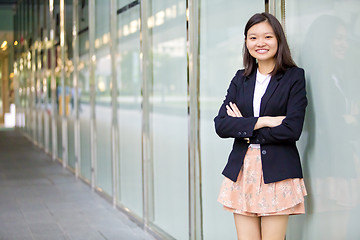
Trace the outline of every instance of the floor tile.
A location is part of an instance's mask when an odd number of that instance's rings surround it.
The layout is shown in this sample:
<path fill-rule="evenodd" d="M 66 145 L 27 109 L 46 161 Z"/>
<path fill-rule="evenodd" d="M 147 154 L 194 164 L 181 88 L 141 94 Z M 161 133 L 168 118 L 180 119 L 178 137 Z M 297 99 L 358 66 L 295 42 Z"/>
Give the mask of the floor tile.
<path fill-rule="evenodd" d="M 17 131 L 0 131 L 0 240 L 111 240 L 135 240 L 139 239 L 154 240 L 152 236 L 145 232 L 120 211 L 112 207 L 111 203 L 104 199 L 81 180 L 76 180 L 74 175 L 37 148 Z"/>

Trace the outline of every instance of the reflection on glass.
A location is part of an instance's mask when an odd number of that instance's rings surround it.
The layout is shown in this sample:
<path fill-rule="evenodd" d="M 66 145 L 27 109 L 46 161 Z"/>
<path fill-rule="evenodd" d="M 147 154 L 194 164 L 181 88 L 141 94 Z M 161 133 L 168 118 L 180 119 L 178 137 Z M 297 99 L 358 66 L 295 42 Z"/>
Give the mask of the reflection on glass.
<path fill-rule="evenodd" d="M 112 184 L 111 163 L 111 119 L 112 114 L 111 101 L 111 87 L 110 89 L 111 66 L 109 52 L 109 47 L 103 48 L 97 52 L 97 61 L 95 73 L 96 93 L 96 103 L 95 107 L 96 117 L 96 128 L 97 136 L 96 134 L 97 144 L 96 152 L 97 158 L 97 186 L 101 188 L 111 196 L 112 191 L 111 188 Z M 108 54 L 102 57 L 101 54 Z"/>
<path fill-rule="evenodd" d="M 135 1 L 133 0 L 117 0 L 117 5 L 118 9 L 122 9 L 121 8 L 126 6 L 131 3 Z"/>
<path fill-rule="evenodd" d="M 91 158 L 90 154 L 91 150 L 90 145 L 90 99 L 89 69 L 87 63 L 88 56 L 84 55 L 80 60 L 79 67 L 80 68 L 79 75 L 79 105 L 78 103 L 79 110 L 80 132 L 80 141 L 81 171 L 81 176 L 90 181 L 91 175 Z"/>
<path fill-rule="evenodd" d="M 37 76 L 36 85 L 36 95 L 37 115 L 37 120 L 38 134 L 37 138 L 39 146 L 44 147 L 44 110 L 44 99 L 43 86 L 43 82 L 41 76 L 42 72 L 41 65 L 40 51 L 38 51 L 38 55 L 37 59 L 38 63 L 37 64 L 38 68 L 36 76 Z"/>
<path fill-rule="evenodd" d="M 224 98 L 224 94 L 237 70 L 243 68 L 242 63 L 242 51 L 244 38 L 243 29 L 248 19 L 255 13 L 264 11 L 264 1 L 257 0 L 251 2 L 243 0 L 239 1 L 211 0 L 201 0 L 201 4 L 200 55 L 200 125 L 202 172 L 203 221 L 204 239 L 236 239 L 236 234 L 234 226 L 232 214 L 223 210 L 221 205 L 216 201 L 223 177 L 221 173 L 227 161 L 228 155 L 231 149 L 232 140 L 224 140 L 219 138 L 215 133 L 213 120 Z"/>
<path fill-rule="evenodd" d="M 60 74 L 58 71 L 56 74 L 55 72 L 56 84 L 56 111 L 57 111 L 56 115 L 56 119 L 57 129 L 56 128 L 57 134 L 57 156 L 58 158 L 63 160 L 62 158 L 63 154 L 62 135 L 62 119 L 63 107 L 62 102 L 64 98 L 62 95 L 62 88 L 60 80 Z M 58 52 L 60 52 L 60 48 L 57 48 Z M 56 61 L 61 61 L 58 59 L 56 59 Z M 56 55 L 59 56 L 60 56 L 60 54 Z"/>
<path fill-rule="evenodd" d="M 89 26 L 88 7 L 88 0 L 82 0 L 81 3 L 78 8 L 79 28 L 78 34 L 79 40 L 79 55 L 81 56 L 89 52 Z"/>
<path fill-rule="evenodd" d="M 154 109 L 151 115 L 152 121 L 153 145 L 154 180 L 154 221 L 153 223 L 177 239 L 187 239 L 188 237 L 188 167 L 188 127 L 187 104 L 187 67 L 186 44 L 186 5 L 185 1 L 174 0 L 168 1 L 154 0 L 152 3 L 152 12 L 154 20 L 154 25 L 152 29 L 153 73 L 153 92 L 150 100 Z M 169 8 L 177 8 L 177 13 L 176 18 L 170 18 L 170 16 L 166 16 L 165 11 Z M 171 214 L 168 213 L 171 208 Z"/>
<path fill-rule="evenodd" d="M 67 118 L 67 139 L 68 147 L 67 145 L 68 155 L 68 164 L 70 168 L 75 169 L 75 163 L 76 159 L 75 154 L 75 139 L 74 122 L 76 115 L 74 105 L 74 98 L 73 75 L 74 71 L 72 63 L 73 57 L 73 50 L 72 41 L 73 37 L 72 33 L 73 19 L 73 8 L 72 1 L 65 1 L 65 17 L 66 15 L 65 22 L 65 60 L 66 69 L 65 84 L 65 111 Z"/>
<path fill-rule="evenodd" d="M 73 169 L 75 169 L 75 163 L 76 159 L 75 154 L 75 135 L 74 123 L 76 115 L 75 109 L 74 96 L 74 87 L 72 86 L 73 72 L 67 76 L 66 79 L 65 83 L 66 89 L 66 109 L 68 121 L 67 125 L 68 131 L 68 162 L 69 166 Z"/>
<path fill-rule="evenodd" d="M 48 149 L 49 153 L 52 153 L 52 132 L 51 115 L 52 110 L 51 105 L 51 92 L 50 83 L 51 79 L 48 73 L 46 79 L 47 90 L 46 92 L 47 104 L 45 107 L 46 114 L 48 115 L 48 124 L 47 122 L 48 130 Z M 46 70 L 49 71 L 49 69 Z"/>
<path fill-rule="evenodd" d="M 95 14 L 96 14 L 95 19 L 95 51 L 96 57 L 95 80 L 95 89 L 96 93 L 95 102 L 96 130 L 96 161 L 97 165 L 96 172 L 96 185 L 109 195 L 112 196 L 112 186 L 111 143 L 111 124 L 112 120 L 111 93 L 111 69 L 110 50 L 108 41 L 110 22 L 109 17 L 102 17 L 110 12 L 110 1 L 96 1 Z"/>
<path fill-rule="evenodd" d="M 119 169 L 119 201 L 137 215 L 142 217 L 142 154 L 141 156 L 142 148 L 141 138 L 142 124 L 142 119 L 141 104 L 142 100 L 141 93 L 140 64 L 140 38 L 139 29 L 133 33 L 126 34 L 123 32 L 124 26 L 128 26 L 132 22 L 138 22 L 140 10 L 138 5 L 121 13 L 117 16 L 118 26 L 117 66 L 118 106 L 117 114 L 120 134 L 119 137 L 120 159 Z M 124 6 L 124 1 L 121 1 L 121 5 L 117 4 L 120 8 Z"/>
<path fill-rule="evenodd" d="M 300 49 L 298 56 L 298 63 L 306 69 L 309 100 L 305 130 L 302 139 L 304 153 L 304 169 L 311 191 L 307 202 L 308 214 L 292 224 L 300 224 L 304 226 L 303 231 L 294 229 L 290 233 L 293 239 L 360 239 L 360 233 L 356 219 L 360 212 L 359 204 L 360 198 L 360 153 L 359 124 L 360 100 L 358 92 L 360 84 L 357 80 L 360 72 L 357 62 L 360 50 L 353 47 L 359 44 L 359 22 L 360 18 L 358 11 L 360 5 L 359 1 L 350 1 L 346 4 L 340 1 L 334 1 L 317 4 L 317 11 L 309 15 L 310 8 L 304 8 L 314 2 L 304 1 L 295 4 L 289 1 L 289 27 L 288 33 L 290 42 Z M 302 22 L 302 32 L 296 32 L 296 26 Z M 338 7 L 343 11 L 337 12 Z M 334 8 L 329 10 L 329 5 Z"/>

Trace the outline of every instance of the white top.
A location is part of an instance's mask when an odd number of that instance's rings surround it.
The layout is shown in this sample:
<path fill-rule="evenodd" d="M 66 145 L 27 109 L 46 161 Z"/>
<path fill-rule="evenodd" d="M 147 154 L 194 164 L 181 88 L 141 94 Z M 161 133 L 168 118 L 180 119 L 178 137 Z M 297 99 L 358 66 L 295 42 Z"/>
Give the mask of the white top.
<path fill-rule="evenodd" d="M 261 100 L 267 88 L 271 78 L 271 76 L 270 74 L 266 75 L 261 74 L 257 68 L 256 82 L 255 85 L 253 104 L 254 117 L 259 117 L 260 111 Z M 248 147 L 255 148 L 260 148 L 260 144 L 250 144 L 250 146 Z"/>

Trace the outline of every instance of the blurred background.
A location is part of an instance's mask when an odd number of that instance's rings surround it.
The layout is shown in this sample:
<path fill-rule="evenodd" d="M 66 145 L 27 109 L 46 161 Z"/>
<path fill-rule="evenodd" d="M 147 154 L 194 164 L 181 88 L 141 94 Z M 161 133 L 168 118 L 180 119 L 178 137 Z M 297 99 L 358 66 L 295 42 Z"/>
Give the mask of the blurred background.
<path fill-rule="evenodd" d="M 122 210 L 149 229 L 158 233 L 165 239 L 236 239 L 232 214 L 223 210 L 221 205 L 216 201 L 222 178 L 221 172 L 226 163 L 232 144 L 232 139 L 221 139 L 215 134 L 213 120 L 223 100 L 231 80 L 237 70 L 242 68 L 242 52 L 244 41 L 244 25 L 253 14 L 266 11 L 275 15 L 283 25 L 294 59 L 299 67 L 305 68 L 309 103 L 304 129 L 299 144 L 307 189 L 306 208 L 307 214 L 290 218 L 287 240 L 340 239 L 360 239 L 358 219 L 360 212 L 360 139 L 359 135 L 360 87 L 359 57 L 360 53 L 360 0 L 268 0 L 232 0 L 56 0 L 0 1 L 0 120 L 3 126 L 18 129 L 42 149 Z"/>

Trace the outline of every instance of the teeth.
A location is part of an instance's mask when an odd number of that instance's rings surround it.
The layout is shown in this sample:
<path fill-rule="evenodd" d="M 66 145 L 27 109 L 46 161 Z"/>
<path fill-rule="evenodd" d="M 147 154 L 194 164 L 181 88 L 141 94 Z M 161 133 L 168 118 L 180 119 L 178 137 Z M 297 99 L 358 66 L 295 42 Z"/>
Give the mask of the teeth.
<path fill-rule="evenodd" d="M 268 51 L 266 50 L 260 49 L 262 50 L 258 50 L 255 52 L 262 53 L 266 53 Z"/>

